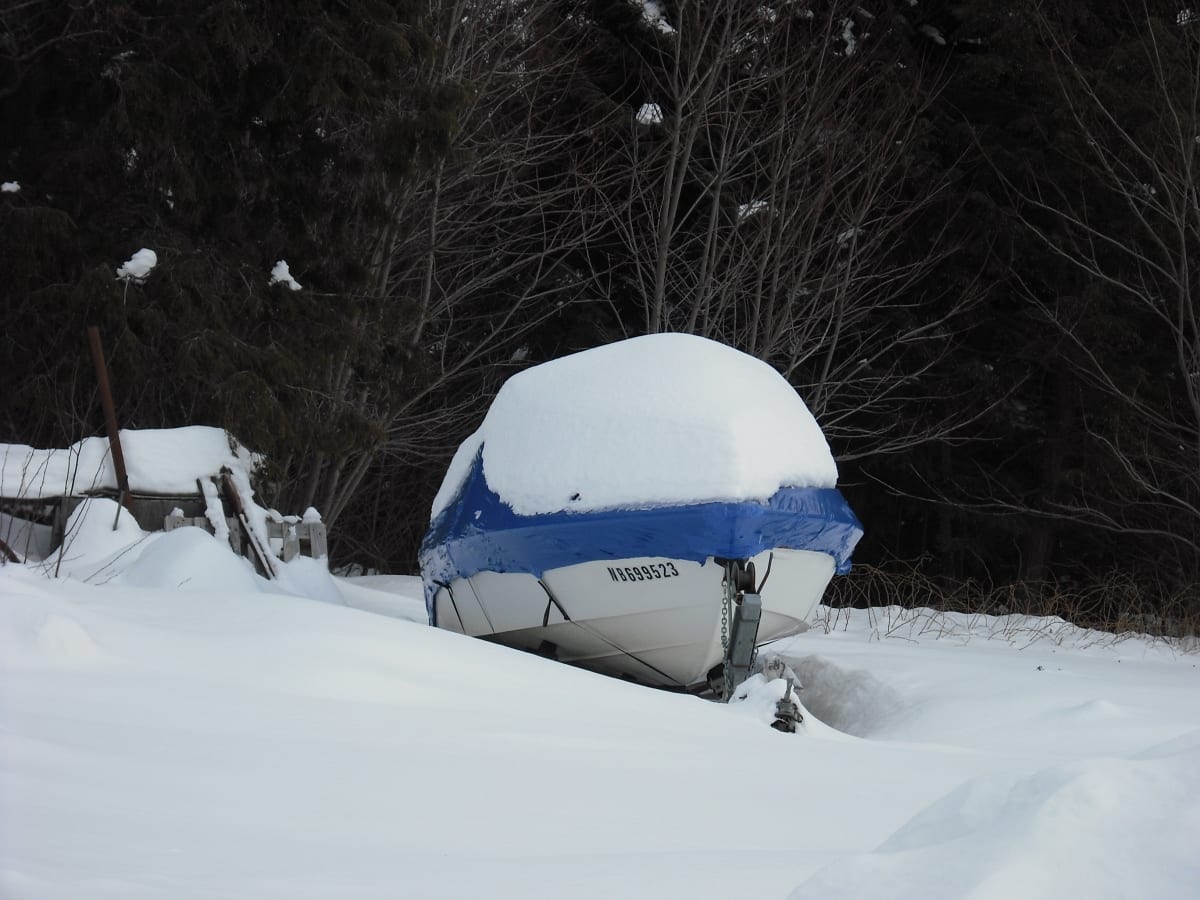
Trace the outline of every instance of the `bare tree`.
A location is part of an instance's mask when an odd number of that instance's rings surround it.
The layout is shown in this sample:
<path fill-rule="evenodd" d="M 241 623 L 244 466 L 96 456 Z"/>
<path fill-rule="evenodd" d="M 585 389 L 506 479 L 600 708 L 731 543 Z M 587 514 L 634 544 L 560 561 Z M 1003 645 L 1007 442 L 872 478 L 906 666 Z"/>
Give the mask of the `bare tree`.
<path fill-rule="evenodd" d="M 1078 181 L 1038 179 L 1028 188 L 1008 182 L 1020 204 L 1019 219 L 1049 252 L 1069 265 L 1079 280 L 1076 301 L 1047 297 L 1029 286 L 1028 295 L 1065 338 L 1065 361 L 1099 403 L 1084 412 L 1083 431 L 1108 465 L 1080 485 L 1073 496 L 1045 504 L 1041 514 L 1071 518 L 1112 531 L 1164 539 L 1172 548 L 1167 558 L 1190 577 L 1198 575 L 1197 540 L 1200 535 L 1200 183 L 1200 17 L 1173 4 L 1133 1 L 1111 23 L 1120 38 L 1099 57 L 1085 58 L 1047 8 L 1038 13 L 1038 27 L 1050 53 L 1070 135 L 1064 147 L 1077 168 Z M 1119 323 L 1105 333 L 1097 323 L 1106 315 Z M 1122 348 L 1115 340 L 1140 346 L 1141 350 Z"/>
<path fill-rule="evenodd" d="M 607 182 L 607 203 L 629 259 L 631 291 L 641 298 L 641 321 L 628 323 L 631 330 L 692 332 L 722 340 L 772 363 L 797 385 L 846 459 L 898 451 L 920 442 L 945 437 L 972 417 L 959 411 L 935 420 L 899 414 L 900 409 L 944 400 L 945 387 L 925 378 L 954 344 L 962 315 L 978 296 L 973 292 L 952 298 L 928 290 L 930 275 L 953 251 L 952 210 L 938 209 L 948 179 L 914 179 L 915 151 L 935 89 L 935 79 L 905 65 L 902 43 L 860 3 L 832 3 L 818 13 L 793 7 L 776 11 L 735 0 L 679 5 L 677 21 L 654 20 L 642 49 L 645 101 L 630 122 L 625 182 Z M 943 219 L 931 242 L 919 245 L 911 239 L 914 226 L 931 214 Z"/>
<path fill-rule="evenodd" d="M 946 435 L 980 410 L 924 418 L 898 414 L 905 407 L 945 399 L 945 386 L 927 377 L 956 338 L 956 322 L 973 298 L 917 294 L 954 246 L 945 231 L 932 242 L 912 240 L 916 220 L 940 203 L 944 179 L 913 178 L 914 150 L 931 95 L 927 82 L 894 55 L 864 49 L 873 18 L 860 5 L 837 2 L 818 19 L 732 0 L 681 4 L 679 22 L 647 14 L 620 64 L 607 69 L 603 41 L 623 39 L 547 1 L 448 0 L 429 9 L 444 43 L 421 78 L 431 89 L 462 89 L 462 103 L 448 152 L 429 175 L 411 179 L 387 195 L 393 224 L 380 251 L 381 290 L 408 316 L 396 331 L 397 360 L 403 374 L 380 416 L 384 436 L 375 450 L 338 463 L 344 473 L 325 509 L 354 516 L 360 556 L 380 556 L 367 546 L 414 547 L 425 524 L 421 515 L 388 522 L 378 502 L 382 484 L 403 504 L 432 493 L 443 461 L 480 415 L 503 378 L 526 362 L 562 352 L 553 335 L 582 321 L 596 332 L 565 343 L 569 350 L 645 331 L 687 331 L 719 339 L 771 362 L 799 386 L 845 458 L 890 452 Z M 635 21 L 643 7 L 628 5 Z"/>
<path fill-rule="evenodd" d="M 101 34 L 103 30 L 95 26 L 96 12 L 93 0 L 69 0 L 63 3 L 52 0 L 12 0 L 0 9 L 0 98 L 14 94 L 20 89 L 30 64 L 52 48 L 65 44 L 85 42 Z"/>
<path fill-rule="evenodd" d="M 589 206 L 583 197 L 611 166 L 591 130 L 604 128 L 609 111 L 576 109 L 563 100 L 579 77 L 578 61 L 564 45 L 571 27 L 549 2 L 513 3 L 494 0 L 450 0 L 430 6 L 431 21 L 444 41 L 422 77 L 431 90 L 459 90 L 461 98 L 450 147 L 428 175 L 412 179 L 389 197 L 394 223 L 381 254 L 380 270 L 386 272 L 386 296 L 406 316 L 394 337 L 398 383 L 382 415 L 382 439 L 374 452 L 357 457 L 330 508 L 337 515 L 353 504 L 359 554 L 383 559 L 377 548 L 390 545 L 392 553 L 413 552 L 427 523 L 418 505 L 412 515 L 387 518 L 379 509 L 380 485 L 386 485 L 397 507 L 410 505 L 414 497 L 431 498 L 446 460 L 477 421 L 505 377 L 538 356 L 530 345 L 544 340 L 549 325 L 578 316 L 580 308 L 608 303 L 600 283 L 604 272 L 581 264 L 606 223 L 602 211 Z M 357 491 L 369 479 L 371 491 Z"/>

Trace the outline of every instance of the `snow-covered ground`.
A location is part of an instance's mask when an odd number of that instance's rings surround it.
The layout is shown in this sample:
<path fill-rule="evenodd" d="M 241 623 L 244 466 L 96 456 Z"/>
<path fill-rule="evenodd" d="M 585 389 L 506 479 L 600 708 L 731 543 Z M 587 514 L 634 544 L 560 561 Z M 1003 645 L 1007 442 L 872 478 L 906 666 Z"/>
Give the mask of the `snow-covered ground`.
<path fill-rule="evenodd" d="M 309 560 L 293 561 L 281 585 L 264 580 L 198 528 L 145 537 L 123 551 L 80 528 L 71 578 L 50 579 L 35 566 L 0 566 L 0 895 L 7 900 L 115 898 L 572 898 L 1200 897 L 1200 657 L 1152 640 L 1079 632 L 1060 622 L 939 615 L 925 611 L 821 612 L 830 620 L 779 648 L 805 681 L 806 726 L 789 736 L 767 726 L 782 682 L 750 683 L 748 700 L 727 706 L 647 689 L 425 626 L 419 579 L 339 579 L 333 582 Z"/>

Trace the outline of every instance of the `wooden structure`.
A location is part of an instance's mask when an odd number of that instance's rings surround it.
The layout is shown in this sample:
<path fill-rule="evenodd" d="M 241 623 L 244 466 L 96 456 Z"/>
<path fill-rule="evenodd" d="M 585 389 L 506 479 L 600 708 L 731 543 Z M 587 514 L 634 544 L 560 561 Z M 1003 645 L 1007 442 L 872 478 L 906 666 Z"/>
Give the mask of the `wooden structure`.
<path fill-rule="evenodd" d="M 254 507 L 238 488 L 228 470 L 197 481 L 197 492 L 186 494 L 160 494 L 99 490 L 73 496 L 53 496 L 37 498 L 0 498 L 0 510 L 7 525 L 0 534 L 14 557 L 44 558 L 66 538 L 66 527 L 71 515 L 81 505 L 99 497 L 124 502 L 118 516 L 130 514 L 143 531 L 170 531 L 182 527 L 200 527 L 212 534 L 226 535 L 232 551 L 251 559 L 259 573 L 268 578 L 275 576 L 275 559 L 287 562 L 301 555 L 319 559 L 327 556 L 327 526 L 318 519 L 287 516 Z M 251 510 L 266 529 L 253 527 Z"/>
<path fill-rule="evenodd" d="M 285 516 L 253 505 L 247 475 L 239 481 L 228 467 L 213 475 L 196 479 L 197 493 L 167 495 L 135 492 L 130 487 L 101 336 L 96 326 L 87 326 L 86 333 L 96 373 L 117 489 L 99 489 L 57 496 L 0 498 L 0 561 L 46 558 L 67 539 L 67 521 L 78 506 L 96 498 L 115 499 L 120 506 L 112 527 L 116 530 L 121 514 L 131 515 L 143 531 L 168 531 L 187 526 L 204 528 L 215 535 L 227 536 L 232 550 L 251 559 L 259 573 L 270 579 L 276 575 L 275 560 L 289 561 L 300 555 L 322 558 L 327 556 L 326 528 L 317 516 Z"/>

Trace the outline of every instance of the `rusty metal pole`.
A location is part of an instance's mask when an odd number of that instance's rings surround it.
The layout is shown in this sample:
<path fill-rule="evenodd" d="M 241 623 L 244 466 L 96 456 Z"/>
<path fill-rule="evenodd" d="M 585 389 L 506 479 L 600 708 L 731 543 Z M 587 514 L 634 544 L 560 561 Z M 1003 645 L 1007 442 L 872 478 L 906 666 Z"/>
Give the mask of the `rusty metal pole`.
<path fill-rule="evenodd" d="M 107 433 L 115 471 L 121 504 L 132 513 L 133 509 L 125 463 L 119 436 L 119 432 L 104 353 L 98 326 L 87 326 L 87 335 L 99 385 L 100 397 L 105 417 Z"/>

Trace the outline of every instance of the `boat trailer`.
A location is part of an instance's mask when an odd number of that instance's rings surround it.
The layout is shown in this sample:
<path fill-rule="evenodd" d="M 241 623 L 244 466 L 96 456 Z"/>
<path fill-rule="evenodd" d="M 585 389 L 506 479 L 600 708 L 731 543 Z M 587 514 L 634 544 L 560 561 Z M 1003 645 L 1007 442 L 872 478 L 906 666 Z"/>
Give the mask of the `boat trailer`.
<path fill-rule="evenodd" d="M 734 698 L 734 689 L 750 677 L 755 665 L 757 653 L 756 641 L 762 614 L 761 589 L 770 573 L 770 565 L 762 583 L 756 581 L 754 563 L 746 560 L 719 560 L 725 566 L 724 591 L 721 619 L 721 635 L 723 661 L 709 673 L 710 688 L 720 701 L 728 703 Z M 798 687 L 796 676 L 779 657 L 772 656 L 763 664 L 762 672 L 768 681 L 786 677 L 787 683 L 785 694 L 777 703 L 772 728 L 788 733 L 794 733 L 798 723 L 803 721 L 799 706 L 793 698 L 793 692 Z"/>

